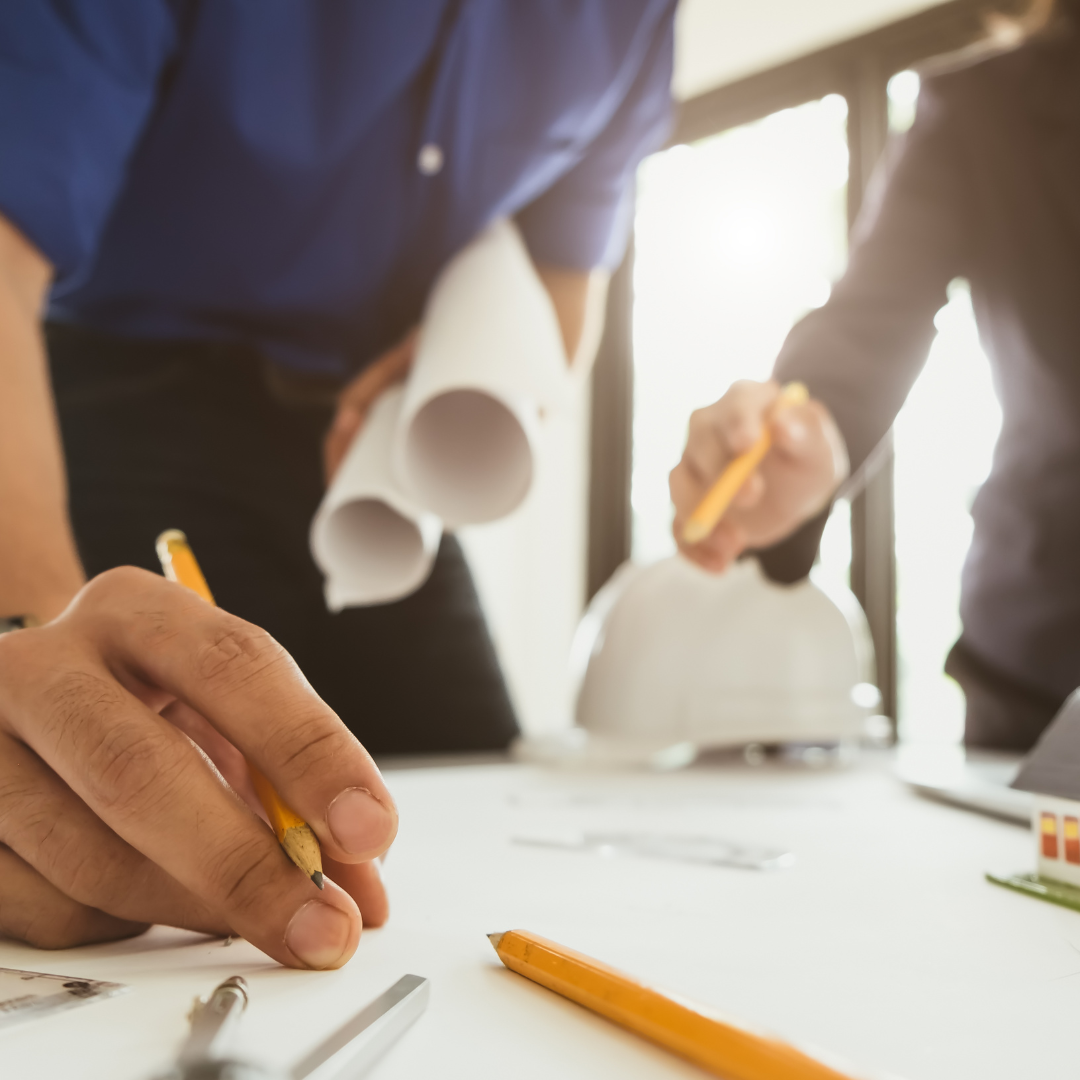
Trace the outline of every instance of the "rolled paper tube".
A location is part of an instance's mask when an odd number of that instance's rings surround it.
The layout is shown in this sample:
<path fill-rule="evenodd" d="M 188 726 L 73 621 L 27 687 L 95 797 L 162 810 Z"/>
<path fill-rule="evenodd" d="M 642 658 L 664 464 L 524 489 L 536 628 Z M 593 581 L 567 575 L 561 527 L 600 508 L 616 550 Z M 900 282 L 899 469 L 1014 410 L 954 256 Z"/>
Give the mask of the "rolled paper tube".
<path fill-rule="evenodd" d="M 524 500 L 533 481 L 539 419 L 544 412 L 558 406 L 569 390 L 569 372 L 555 308 L 534 267 L 516 226 L 504 220 L 490 227 L 449 262 L 434 285 L 424 313 L 414 367 L 407 386 L 394 453 L 395 474 L 409 497 L 453 526 L 493 521 L 510 513 Z"/>
<path fill-rule="evenodd" d="M 428 578 L 437 552 L 442 530 L 438 517 L 415 506 L 398 488 L 391 469 L 392 448 L 404 391 L 397 385 L 383 392 L 371 408 L 365 424 L 349 449 L 311 524 L 310 543 L 313 558 L 325 576 L 324 592 L 329 610 L 389 602 L 410 594 Z"/>

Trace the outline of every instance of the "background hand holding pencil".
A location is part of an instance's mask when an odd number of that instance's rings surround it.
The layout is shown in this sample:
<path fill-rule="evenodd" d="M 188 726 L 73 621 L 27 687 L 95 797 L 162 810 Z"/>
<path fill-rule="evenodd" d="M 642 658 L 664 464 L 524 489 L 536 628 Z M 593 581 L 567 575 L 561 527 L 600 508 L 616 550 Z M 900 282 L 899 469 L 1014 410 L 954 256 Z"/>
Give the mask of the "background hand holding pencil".
<path fill-rule="evenodd" d="M 733 384 L 719 401 L 692 414 L 684 455 L 668 479 L 676 512 L 673 530 L 681 554 L 709 571 L 721 572 L 747 549 L 763 549 L 777 542 L 825 508 L 848 473 L 847 450 L 827 407 L 809 396 L 806 386 L 796 382 L 781 388 L 774 382 L 741 381 Z"/>
<path fill-rule="evenodd" d="M 730 462 L 697 506 L 683 528 L 683 539 L 689 544 L 699 543 L 712 533 L 734 499 L 771 448 L 774 439 L 767 423 L 753 445 Z M 808 400 L 808 389 L 801 383 L 793 382 L 783 388 L 768 414 L 770 423 L 781 412 L 792 405 L 801 404 Z"/>

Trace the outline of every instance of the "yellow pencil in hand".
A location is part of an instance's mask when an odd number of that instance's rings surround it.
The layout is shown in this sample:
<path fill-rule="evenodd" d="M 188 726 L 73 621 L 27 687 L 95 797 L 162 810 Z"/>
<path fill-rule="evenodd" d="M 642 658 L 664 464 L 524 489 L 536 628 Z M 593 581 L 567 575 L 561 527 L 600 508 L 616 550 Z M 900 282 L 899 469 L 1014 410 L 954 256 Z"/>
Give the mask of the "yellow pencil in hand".
<path fill-rule="evenodd" d="M 699 543 L 711 534 L 727 510 L 735 496 L 764 458 L 773 443 L 771 433 L 767 424 L 753 446 L 732 460 L 699 503 L 683 527 L 682 536 L 684 542 L 691 545 Z M 808 401 L 808 390 L 801 382 L 791 382 L 782 389 L 770 412 L 770 420 L 785 408 Z"/>
<path fill-rule="evenodd" d="M 291 861 L 322 890 L 323 884 L 321 848 L 314 832 L 304 820 L 286 805 L 266 777 L 249 761 L 247 765 L 254 787 L 279 842 Z M 215 602 L 185 534 L 178 530 L 167 530 L 156 539 L 156 550 L 165 575 L 168 579 L 188 588 L 210 604 Z"/>

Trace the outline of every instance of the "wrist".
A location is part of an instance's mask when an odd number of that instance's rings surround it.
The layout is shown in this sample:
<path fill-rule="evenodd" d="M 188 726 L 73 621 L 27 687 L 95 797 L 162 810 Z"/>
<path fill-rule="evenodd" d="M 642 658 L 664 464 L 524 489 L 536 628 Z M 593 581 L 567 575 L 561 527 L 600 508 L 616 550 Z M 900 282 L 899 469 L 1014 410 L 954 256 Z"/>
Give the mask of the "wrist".
<path fill-rule="evenodd" d="M 39 625 L 50 621 L 62 613 L 85 583 L 84 577 L 80 574 L 67 574 L 60 580 L 41 582 L 4 583 L 5 587 L 0 588 L 0 618 L 26 618 Z"/>

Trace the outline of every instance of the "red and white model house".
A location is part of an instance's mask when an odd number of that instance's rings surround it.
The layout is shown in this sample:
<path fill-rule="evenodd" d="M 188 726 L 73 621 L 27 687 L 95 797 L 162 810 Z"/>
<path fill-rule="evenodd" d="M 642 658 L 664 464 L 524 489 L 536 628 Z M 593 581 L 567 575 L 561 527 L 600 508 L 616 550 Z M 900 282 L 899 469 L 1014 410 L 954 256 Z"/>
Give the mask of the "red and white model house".
<path fill-rule="evenodd" d="M 1012 786 L 1033 793 L 1033 826 L 1036 840 L 1039 877 L 1080 888 L 1080 690 L 1070 697 L 1024 761 Z"/>

